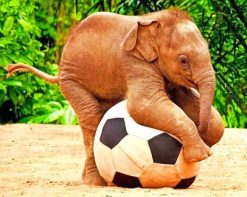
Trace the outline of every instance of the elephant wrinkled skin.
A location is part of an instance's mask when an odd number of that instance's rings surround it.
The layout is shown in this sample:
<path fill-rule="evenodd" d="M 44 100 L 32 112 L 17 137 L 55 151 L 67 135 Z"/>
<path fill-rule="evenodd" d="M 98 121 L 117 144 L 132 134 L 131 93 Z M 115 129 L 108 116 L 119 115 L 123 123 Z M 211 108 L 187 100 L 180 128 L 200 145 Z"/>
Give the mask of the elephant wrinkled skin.
<path fill-rule="evenodd" d="M 60 63 L 60 71 L 58 77 L 48 75 L 30 66 L 22 64 L 11 65 L 7 68 L 9 77 L 16 71 L 30 71 L 52 83 L 58 83 L 63 94 L 70 103 L 76 114 L 83 132 L 84 142 L 87 157 L 83 174 L 84 183 L 101 185 L 106 184 L 100 177 L 95 164 L 93 153 L 93 140 L 97 126 L 106 110 L 121 100 L 126 99 L 129 113 L 138 123 L 175 134 L 181 140 L 184 146 L 184 158 L 189 162 L 199 161 L 205 159 L 211 155 L 210 147 L 219 141 L 223 134 L 224 128 L 221 117 L 217 111 L 212 106 L 215 88 L 215 75 L 212 65 L 207 43 L 190 17 L 184 12 L 178 9 L 169 9 L 141 16 L 126 16 L 109 13 L 96 13 L 88 17 L 73 28 L 64 47 Z"/>

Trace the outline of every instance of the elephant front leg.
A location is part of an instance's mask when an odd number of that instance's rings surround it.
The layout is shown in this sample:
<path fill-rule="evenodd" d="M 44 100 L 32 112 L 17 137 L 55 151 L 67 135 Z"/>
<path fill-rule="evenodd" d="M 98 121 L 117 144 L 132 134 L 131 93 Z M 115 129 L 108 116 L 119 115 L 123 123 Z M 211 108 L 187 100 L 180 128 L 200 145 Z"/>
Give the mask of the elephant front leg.
<path fill-rule="evenodd" d="M 163 87 L 163 83 L 154 79 L 150 81 L 150 75 L 149 80 L 145 79 L 136 79 L 130 82 L 129 81 L 128 104 L 128 110 L 130 114 L 134 119 L 137 123 L 171 133 L 180 139 L 183 145 L 184 149 L 184 157 L 187 162 L 193 162 L 203 160 L 210 156 L 212 154 L 209 147 L 204 143 L 199 134 L 196 126 L 192 120 L 175 104 L 168 98 Z"/>

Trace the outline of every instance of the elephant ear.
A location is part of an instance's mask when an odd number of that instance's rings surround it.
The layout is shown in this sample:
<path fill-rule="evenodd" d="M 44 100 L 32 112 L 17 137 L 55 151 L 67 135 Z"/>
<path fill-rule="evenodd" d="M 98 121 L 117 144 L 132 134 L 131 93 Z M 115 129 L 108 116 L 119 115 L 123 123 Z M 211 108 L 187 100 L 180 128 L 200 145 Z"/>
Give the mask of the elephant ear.
<path fill-rule="evenodd" d="M 156 20 L 139 20 L 134 26 L 127 34 L 121 44 L 121 46 L 124 50 L 129 51 L 136 57 L 143 60 L 150 62 L 154 61 L 158 57 L 157 48 L 155 43 L 155 39 L 157 32 L 158 21 Z"/>

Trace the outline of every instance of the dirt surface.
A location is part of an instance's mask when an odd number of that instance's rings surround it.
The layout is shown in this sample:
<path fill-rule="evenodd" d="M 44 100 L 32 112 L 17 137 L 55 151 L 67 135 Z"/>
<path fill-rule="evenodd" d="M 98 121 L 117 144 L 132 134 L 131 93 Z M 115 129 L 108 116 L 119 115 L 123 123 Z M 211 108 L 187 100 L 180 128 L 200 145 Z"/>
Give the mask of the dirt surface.
<path fill-rule="evenodd" d="M 102 196 L 106 197 L 117 196 L 133 196 L 137 197 L 142 196 L 201 196 L 235 196 L 242 197 L 247 196 L 247 130 L 233 129 L 227 129 L 221 142 L 213 148 L 214 155 L 201 163 L 201 170 L 195 182 L 189 189 L 183 190 L 176 190 L 168 188 L 156 189 L 129 189 L 114 187 L 96 187 L 83 185 L 81 178 L 85 155 L 82 146 L 82 136 L 79 126 L 34 125 L 16 124 L 10 125 L 0 126 L 0 196 L 73 196 L 93 196 L 98 197 Z"/>

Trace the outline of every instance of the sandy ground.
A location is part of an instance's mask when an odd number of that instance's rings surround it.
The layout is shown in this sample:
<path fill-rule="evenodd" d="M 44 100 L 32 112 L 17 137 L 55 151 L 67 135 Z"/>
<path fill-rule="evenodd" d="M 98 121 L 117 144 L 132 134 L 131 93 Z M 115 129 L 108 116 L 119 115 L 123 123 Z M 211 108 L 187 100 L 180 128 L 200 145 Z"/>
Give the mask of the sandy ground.
<path fill-rule="evenodd" d="M 82 146 L 82 136 L 79 126 L 34 125 L 16 124 L 10 125 L 0 126 L 0 196 L 73 196 L 93 196 L 97 197 L 126 196 L 132 196 L 136 197 L 143 196 L 196 196 L 236 196 L 241 197 L 247 196 L 247 130 L 233 129 L 227 129 L 221 142 L 213 148 L 214 155 L 202 163 L 200 172 L 195 182 L 189 189 L 183 190 L 176 190 L 168 188 L 156 189 L 143 189 L 139 188 L 133 189 L 129 189 L 114 187 L 95 187 L 84 185 L 81 180 L 81 176 L 85 155 Z"/>

